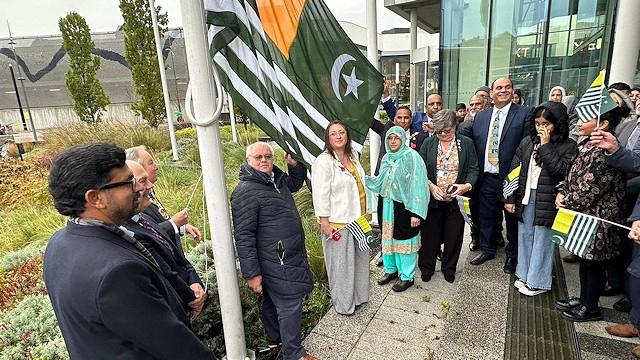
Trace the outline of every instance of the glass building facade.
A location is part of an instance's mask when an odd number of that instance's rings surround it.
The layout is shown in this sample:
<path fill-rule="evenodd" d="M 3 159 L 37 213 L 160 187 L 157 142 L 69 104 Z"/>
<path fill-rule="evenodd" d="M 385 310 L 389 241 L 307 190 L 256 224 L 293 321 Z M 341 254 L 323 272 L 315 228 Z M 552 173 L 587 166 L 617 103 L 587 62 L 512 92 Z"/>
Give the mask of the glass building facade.
<path fill-rule="evenodd" d="M 569 95 L 580 97 L 602 69 L 606 68 L 610 58 L 615 9 L 616 1 L 600 0 L 442 0 L 442 25 L 440 41 L 440 88 L 445 108 L 451 108 L 458 102 L 467 103 L 479 86 L 488 85 L 496 78 L 507 77 L 513 81 L 514 88 L 522 90 L 527 105 L 536 105 L 547 100 L 550 89 L 555 86 L 563 86 Z"/>

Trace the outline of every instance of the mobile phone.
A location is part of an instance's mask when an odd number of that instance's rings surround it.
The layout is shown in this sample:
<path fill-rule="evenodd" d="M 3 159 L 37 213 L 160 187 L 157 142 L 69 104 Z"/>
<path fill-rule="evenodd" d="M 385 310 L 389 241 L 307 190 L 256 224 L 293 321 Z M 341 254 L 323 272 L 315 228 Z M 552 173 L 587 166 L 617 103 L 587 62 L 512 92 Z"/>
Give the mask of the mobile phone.
<path fill-rule="evenodd" d="M 457 190 L 457 186 L 455 185 L 448 185 L 446 189 L 446 193 L 448 194 L 452 194 Z"/>
<path fill-rule="evenodd" d="M 339 230 L 334 230 L 336 231 L 333 231 L 331 236 L 334 241 L 339 241 L 341 238 L 341 232 L 340 234 Z"/>

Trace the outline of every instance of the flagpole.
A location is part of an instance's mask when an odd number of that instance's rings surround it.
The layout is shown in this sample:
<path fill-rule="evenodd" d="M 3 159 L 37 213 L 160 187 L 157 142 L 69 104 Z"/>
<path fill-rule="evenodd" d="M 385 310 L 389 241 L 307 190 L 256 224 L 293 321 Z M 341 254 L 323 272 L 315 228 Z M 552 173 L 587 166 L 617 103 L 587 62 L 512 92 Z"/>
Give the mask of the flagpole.
<path fill-rule="evenodd" d="M 229 360 L 255 359 L 255 353 L 246 348 L 235 255 L 232 235 L 224 169 L 220 131 L 217 119 L 221 111 L 224 93 L 208 52 L 209 46 L 204 19 L 204 2 L 200 0 L 181 0 L 180 4 L 184 29 L 185 50 L 189 61 L 189 84 L 185 101 L 185 113 L 192 123 L 196 125 L 208 219 L 210 234 L 216 234 L 212 238 L 216 274 L 226 352 L 225 358 Z"/>
<path fill-rule="evenodd" d="M 597 124 L 596 129 L 599 129 L 600 125 L 600 121 L 602 102 L 602 91 L 604 87 L 604 80 L 606 72 L 606 69 L 603 69 L 601 73 L 600 95 L 599 108 L 597 120 Z"/>

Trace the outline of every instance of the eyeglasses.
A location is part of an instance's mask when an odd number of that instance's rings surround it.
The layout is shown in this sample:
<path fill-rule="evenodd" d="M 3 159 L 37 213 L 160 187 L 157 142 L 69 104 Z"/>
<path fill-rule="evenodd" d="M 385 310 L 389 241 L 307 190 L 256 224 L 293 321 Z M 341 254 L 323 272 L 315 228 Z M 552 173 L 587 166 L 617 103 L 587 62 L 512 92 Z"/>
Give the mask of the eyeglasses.
<path fill-rule="evenodd" d="M 342 131 L 333 132 L 329 133 L 330 138 L 331 137 L 335 137 L 339 135 L 340 136 L 345 136 L 346 132 L 347 131 L 342 130 Z"/>
<path fill-rule="evenodd" d="M 439 134 L 447 135 L 451 134 L 453 130 L 451 127 L 450 129 L 444 130 L 436 131 L 436 134 L 441 135 Z"/>
<path fill-rule="evenodd" d="M 103 185 L 97 188 L 97 190 L 106 190 L 110 189 L 127 185 L 131 186 L 132 191 L 136 191 L 135 190 L 136 179 L 134 175 L 131 178 L 125 181 L 118 182 L 114 183 L 111 183 Z"/>
<path fill-rule="evenodd" d="M 254 155 L 256 156 L 251 155 L 248 157 L 252 158 L 257 161 L 262 161 L 263 158 L 268 161 L 273 159 L 273 155 L 269 154 L 264 154 L 266 155 Z"/>
<path fill-rule="evenodd" d="M 401 139 L 401 137 L 396 136 L 392 135 L 387 138 L 389 142 L 390 141 L 400 141 Z"/>

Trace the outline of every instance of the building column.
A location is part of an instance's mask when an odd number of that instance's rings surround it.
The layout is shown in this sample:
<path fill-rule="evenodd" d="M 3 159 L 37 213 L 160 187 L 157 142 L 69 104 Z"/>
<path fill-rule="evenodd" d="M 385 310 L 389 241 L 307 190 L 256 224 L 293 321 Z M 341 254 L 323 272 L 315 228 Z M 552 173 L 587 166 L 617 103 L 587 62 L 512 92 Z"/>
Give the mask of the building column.
<path fill-rule="evenodd" d="M 417 11 L 414 7 L 410 12 L 410 100 L 411 108 L 415 111 L 422 111 L 425 109 L 419 109 L 416 107 L 417 103 L 416 94 L 415 92 L 417 88 L 417 82 L 415 70 L 414 56 L 414 52 L 417 47 Z"/>
<path fill-rule="evenodd" d="M 638 20 L 640 17 L 640 1 L 636 0 L 618 0 L 616 23 L 611 62 L 609 69 L 609 84 L 617 82 L 625 82 L 633 87 L 639 57 L 640 47 L 640 31 L 638 31 Z"/>

